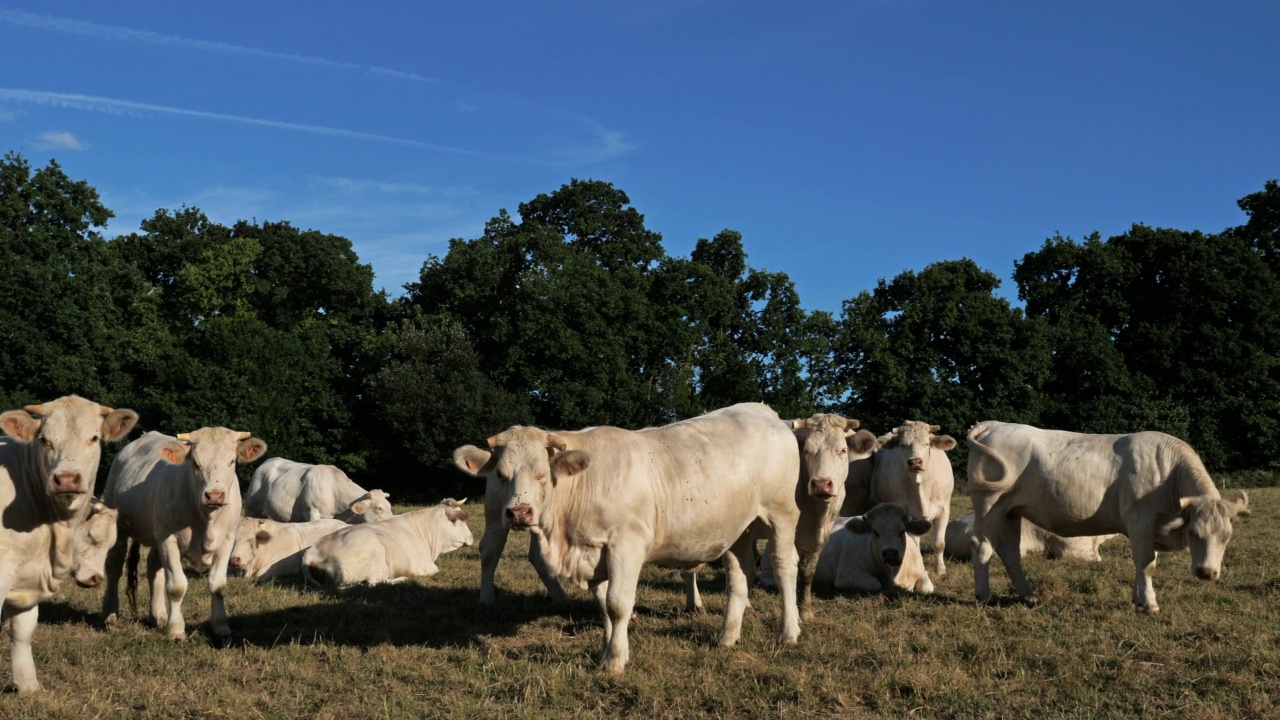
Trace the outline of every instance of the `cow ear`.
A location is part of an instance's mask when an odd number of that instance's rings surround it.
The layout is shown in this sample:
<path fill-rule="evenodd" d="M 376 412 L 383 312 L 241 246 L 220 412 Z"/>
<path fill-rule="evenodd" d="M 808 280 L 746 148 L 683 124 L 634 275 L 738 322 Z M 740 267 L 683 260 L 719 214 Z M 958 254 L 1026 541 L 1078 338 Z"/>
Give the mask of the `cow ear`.
<path fill-rule="evenodd" d="M 190 445 L 185 444 L 174 441 L 166 441 L 160 445 L 157 451 L 162 459 L 171 464 L 182 464 L 185 460 L 190 450 Z"/>
<path fill-rule="evenodd" d="M 869 453 L 877 447 L 877 440 L 874 434 L 866 430 L 859 430 L 846 440 L 849 450 L 854 453 L 861 454 Z"/>
<path fill-rule="evenodd" d="M 260 439 L 251 437 L 241 440 L 237 445 L 237 461 L 242 464 L 252 462 L 258 459 L 264 455 L 267 449 L 267 444 Z"/>
<path fill-rule="evenodd" d="M 351 511 L 356 514 L 363 515 L 367 511 L 368 507 L 364 500 L 356 503 L 351 506 Z"/>
<path fill-rule="evenodd" d="M 464 472 L 474 477 L 478 477 L 486 473 L 490 468 L 489 464 L 495 456 L 491 452 L 483 450 L 472 445 L 466 445 L 455 449 L 452 455 L 455 466 Z"/>
<path fill-rule="evenodd" d="M 931 522 L 927 520 L 915 519 L 906 522 L 906 531 L 913 535 L 919 536 L 928 532 L 931 527 Z"/>
<path fill-rule="evenodd" d="M 261 528 L 256 532 L 255 537 L 258 543 L 266 543 L 270 541 L 272 537 L 272 533 L 268 530 L 264 528 Z"/>
<path fill-rule="evenodd" d="M 866 535 L 872 532 L 871 524 L 866 521 L 865 516 L 853 516 L 846 522 L 845 529 L 856 534 Z"/>
<path fill-rule="evenodd" d="M 957 441 L 951 436 L 947 435 L 935 436 L 931 436 L 930 443 L 933 448 L 946 452 L 952 450 L 957 446 Z"/>
<path fill-rule="evenodd" d="M 11 410 L 0 415 L 0 426 L 8 436 L 22 442 L 29 442 L 35 439 L 40 424 L 25 411 L 21 410 Z"/>
<path fill-rule="evenodd" d="M 468 515 L 466 511 L 454 506 L 448 506 L 445 511 L 446 517 L 450 522 L 465 521 L 468 519 Z"/>
<path fill-rule="evenodd" d="M 567 477 L 579 474 L 590 465 L 590 454 L 580 450 L 571 450 L 564 452 L 557 453 L 551 461 L 553 475 Z"/>
<path fill-rule="evenodd" d="M 1239 496 L 1231 505 L 1232 510 L 1236 516 L 1246 516 L 1250 514 L 1248 507 L 1249 501 L 1247 493 L 1242 490 L 1239 495 Z"/>
<path fill-rule="evenodd" d="M 140 418 L 135 411 L 128 409 L 113 409 L 103 406 L 99 406 L 99 410 L 103 417 L 101 428 L 101 436 L 104 441 L 115 441 L 123 438 L 130 432 Z"/>

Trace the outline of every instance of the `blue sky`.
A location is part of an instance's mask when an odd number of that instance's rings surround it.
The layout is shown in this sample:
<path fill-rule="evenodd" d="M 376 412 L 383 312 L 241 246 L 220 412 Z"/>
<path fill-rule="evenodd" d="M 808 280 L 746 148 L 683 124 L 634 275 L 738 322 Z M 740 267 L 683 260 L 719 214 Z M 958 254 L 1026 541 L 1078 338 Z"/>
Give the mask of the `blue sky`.
<path fill-rule="evenodd" d="M 108 233 L 129 233 L 159 208 L 199 207 L 217 222 L 278 220 L 347 237 L 393 295 L 454 237 L 478 238 L 488 218 L 579 177 L 605 180 L 624 190 L 672 255 L 688 255 L 695 241 L 729 227 L 742 232 L 751 265 L 791 275 L 807 308 L 839 311 L 841 301 L 905 270 L 967 256 L 1002 277 L 1011 296 L 1013 263 L 1052 235 L 1121 234 L 1133 223 L 1215 232 L 1245 221 L 1234 201 L 1280 175 L 1280 5 L 1272 2 L 978 2 L 863 0 L 782 3 L 660 0 L 628 4 L 590 2 L 352 3 L 0 2 L 0 151 L 18 150 L 37 167 L 55 157 L 70 176 L 90 182 L 116 214 Z"/>

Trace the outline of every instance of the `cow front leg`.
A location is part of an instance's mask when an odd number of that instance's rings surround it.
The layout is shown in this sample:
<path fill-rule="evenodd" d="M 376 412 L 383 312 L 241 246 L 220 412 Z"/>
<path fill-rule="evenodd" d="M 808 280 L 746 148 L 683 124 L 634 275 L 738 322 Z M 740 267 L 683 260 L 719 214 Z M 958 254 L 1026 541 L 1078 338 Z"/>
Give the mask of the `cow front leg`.
<path fill-rule="evenodd" d="M 106 578 L 102 612 L 104 621 L 108 626 L 113 624 L 118 620 L 119 604 L 119 584 L 128 550 L 129 537 L 125 531 L 118 529 L 117 541 L 108 552 L 105 561 L 104 568 Z"/>
<path fill-rule="evenodd" d="M 935 518 L 932 530 L 932 535 L 935 558 L 935 571 L 938 576 L 943 577 L 946 573 L 946 567 L 944 558 L 946 529 L 949 522 L 950 510 L 949 505 L 944 505 L 939 515 Z"/>
<path fill-rule="evenodd" d="M 541 549 L 542 538 L 537 533 L 530 533 L 530 545 L 528 557 L 544 586 L 555 603 L 562 606 L 568 606 L 568 599 L 561 585 L 558 580 L 548 567 Z"/>
<path fill-rule="evenodd" d="M 226 638 L 231 634 L 224 596 L 227 578 L 229 559 L 234 541 L 234 537 L 227 537 L 223 541 L 214 553 L 212 565 L 209 571 L 208 580 L 211 602 L 210 624 L 213 634 L 216 638 Z"/>
<path fill-rule="evenodd" d="M 745 570 L 753 561 L 752 541 L 744 534 L 722 558 L 726 577 L 726 585 L 728 595 L 722 629 L 717 643 L 721 646 L 733 646 L 740 638 L 743 619 L 748 602 L 748 578 Z"/>
<path fill-rule="evenodd" d="M 185 622 L 182 612 L 182 604 L 187 588 L 187 581 L 181 565 L 181 554 L 176 536 L 170 535 L 157 545 L 160 563 L 164 569 L 165 580 L 164 589 L 168 602 L 168 612 L 166 631 L 169 638 L 177 641 L 186 640 Z"/>
<path fill-rule="evenodd" d="M 1152 575 L 1157 563 L 1157 554 L 1154 548 L 1153 529 L 1134 529 L 1130 535 L 1135 569 L 1132 598 L 1136 611 L 1140 613 L 1154 614 L 1159 612 L 1153 585 Z"/>
<path fill-rule="evenodd" d="M 638 580 L 644 557 L 644 548 L 628 547 L 608 547 L 607 552 L 608 579 L 605 594 L 605 611 L 606 623 L 611 623 L 612 627 L 600 658 L 600 667 L 611 674 L 621 674 L 629 659 L 629 648 L 628 629 L 634 607 Z"/>
<path fill-rule="evenodd" d="M 13 681 L 19 695 L 26 695 L 43 690 L 37 678 L 32 651 L 32 640 L 38 621 L 38 605 L 14 612 L 6 618 L 10 624 L 9 629 L 11 641 L 11 661 Z"/>
<path fill-rule="evenodd" d="M 596 582 L 590 582 L 588 587 L 596 601 L 602 615 L 604 639 L 601 650 L 596 657 L 597 662 L 601 662 L 605 651 L 610 643 L 613 631 L 613 624 L 608 610 L 607 595 L 609 583 L 607 579 Z"/>
<path fill-rule="evenodd" d="M 495 523 L 491 518 L 487 518 L 485 530 L 479 544 L 479 550 L 481 562 L 480 597 L 480 605 L 487 607 L 492 607 L 496 605 L 496 600 L 494 579 L 497 566 L 506 543 L 509 531 L 503 526 L 500 517 Z"/>

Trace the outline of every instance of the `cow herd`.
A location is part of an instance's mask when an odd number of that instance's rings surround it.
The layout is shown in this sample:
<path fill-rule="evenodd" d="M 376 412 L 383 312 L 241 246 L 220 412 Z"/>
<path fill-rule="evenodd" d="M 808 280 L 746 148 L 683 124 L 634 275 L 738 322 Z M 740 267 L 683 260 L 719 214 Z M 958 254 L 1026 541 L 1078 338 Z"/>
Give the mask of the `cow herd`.
<path fill-rule="evenodd" d="M 491 436 L 483 448 L 466 444 L 453 452 L 455 466 L 485 482 L 485 530 L 480 542 L 480 603 L 495 605 L 494 573 L 510 530 L 530 532 L 529 560 L 554 600 L 566 601 L 560 578 L 591 591 L 601 609 L 605 636 L 598 663 L 608 672 L 622 672 L 630 657 L 628 632 L 643 564 L 682 569 L 691 610 L 701 608 L 696 572 L 707 562 L 723 561 L 728 596 L 718 644 L 735 645 L 756 576 L 759 541 L 765 541 L 759 583 L 776 587 L 782 602 L 777 641 L 795 644 L 813 611 L 813 583 L 860 591 L 932 592 L 920 538 L 938 576 L 946 574 L 945 557 L 972 559 L 976 598 L 990 601 L 989 560 L 998 555 L 1020 597 L 1035 602 L 1020 561 L 1024 552 L 1099 560 L 1098 545 L 1118 533 L 1130 538 L 1135 566 L 1132 601 L 1139 612 L 1159 612 L 1151 580 L 1157 551 L 1189 548 L 1195 578 L 1217 580 L 1235 516 L 1248 513 L 1247 495 L 1224 501 L 1195 452 L 1185 442 L 1161 433 L 1087 435 L 992 421 L 980 422 L 968 431 L 970 516 L 949 520 L 954 479 L 947 454 L 958 442 L 931 424 L 908 420 L 880 438 L 839 415 L 821 414 L 787 423 L 763 403 L 743 403 L 661 427 L 632 430 L 601 426 L 560 433 L 519 425 Z M 142 547 L 151 589 L 150 620 L 176 641 L 187 636 L 182 611 L 187 568 L 208 574 L 213 637 L 231 634 L 223 597 L 229 571 L 261 582 L 296 575 L 307 584 L 336 589 L 434 574 L 437 556 L 474 542 L 461 501 L 395 515 L 383 491 L 362 489 L 336 467 L 272 458 L 260 464 L 243 499 L 235 467 L 262 459 L 268 446 L 249 432 L 211 426 L 172 436 L 150 431 L 117 453 L 99 503 L 93 496 L 103 442 L 122 440 L 137 422 L 138 414 L 70 396 L 0 415 L 0 592 L 10 632 L 13 682 L 20 694 L 40 690 L 30 648 L 40 602 L 51 598 L 67 575 L 86 587 L 105 585 L 103 617 L 108 626 L 118 619 L 121 575 L 133 599 Z"/>

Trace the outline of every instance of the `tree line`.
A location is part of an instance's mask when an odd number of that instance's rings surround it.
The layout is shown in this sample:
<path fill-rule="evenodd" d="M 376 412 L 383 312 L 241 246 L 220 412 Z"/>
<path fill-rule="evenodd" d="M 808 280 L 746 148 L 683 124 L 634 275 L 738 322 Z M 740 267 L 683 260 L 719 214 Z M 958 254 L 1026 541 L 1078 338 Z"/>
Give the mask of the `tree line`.
<path fill-rule="evenodd" d="M 198 208 L 160 209 L 134 232 L 107 239 L 103 233 L 112 215 L 90 183 L 69 178 L 55 161 L 36 169 L 18 153 L 0 161 L 0 407 L 9 409 L 71 393 L 140 411 L 142 429 L 175 433 L 213 424 L 248 430 L 269 442 L 271 455 L 338 465 L 367 487 L 382 487 L 402 501 L 480 492 L 448 463 L 451 450 L 521 422 L 570 429 L 607 423 L 632 428 L 662 424 L 744 400 L 768 402 L 787 418 L 837 411 L 880 433 L 908 418 L 931 421 L 958 438 L 977 419 L 997 419 L 1086 432 L 1166 431 L 1190 441 L 1213 470 L 1277 470 L 1280 441 L 1280 188 L 1274 180 L 1237 202 L 1248 222 L 1213 234 L 1136 225 L 1116 237 L 1050 238 L 1014 264 L 1018 305 L 999 294 L 1000 277 L 965 258 L 939 262 L 853 292 L 838 314 L 805 310 L 788 275 L 749 266 L 741 234 L 730 229 L 698 242 L 688 257 L 671 257 L 623 190 L 598 180 L 577 180 L 519 205 L 516 218 L 500 209 L 477 238 L 452 240 L 445 255 L 425 257 L 419 278 L 396 298 L 374 288 L 374 275 L 345 238 L 280 222 L 213 223 Z"/>

